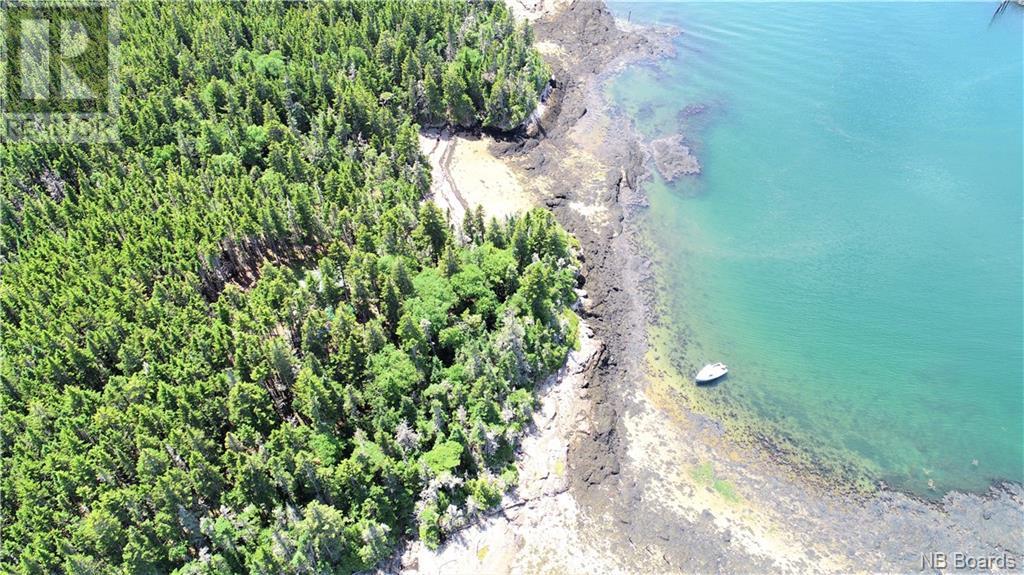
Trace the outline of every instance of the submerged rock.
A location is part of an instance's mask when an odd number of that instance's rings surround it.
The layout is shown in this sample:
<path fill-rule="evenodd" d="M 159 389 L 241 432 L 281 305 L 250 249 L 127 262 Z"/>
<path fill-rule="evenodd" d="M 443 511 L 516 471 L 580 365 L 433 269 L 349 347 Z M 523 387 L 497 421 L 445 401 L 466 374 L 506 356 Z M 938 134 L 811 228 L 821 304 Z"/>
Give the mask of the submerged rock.
<path fill-rule="evenodd" d="M 706 105 L 697 103 L 699 104 L 688 104 L 679 112 L 678 117 L 680 119 L 686 119 L 703 113 L 708 110 Z"/>
<path fill-rule="evenodd" d="M 699 161 L 692 153 L 689 147 L 685 145 L 682 135 L 676 135 L 651 141 L 650 149 L 658 171 L 666 181 L 671 182 L 683 175 L 697 175 L 701 173 L 701 167 Z"/>

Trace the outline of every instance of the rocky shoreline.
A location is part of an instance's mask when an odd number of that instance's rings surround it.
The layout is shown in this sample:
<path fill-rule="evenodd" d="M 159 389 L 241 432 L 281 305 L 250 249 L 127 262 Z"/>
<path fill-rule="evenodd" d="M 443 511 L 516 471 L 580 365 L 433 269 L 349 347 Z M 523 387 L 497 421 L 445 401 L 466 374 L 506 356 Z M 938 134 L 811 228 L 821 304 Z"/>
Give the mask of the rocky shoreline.
<path fill-rule="evenodd" d="M 516 171 L 525 190 L 540 200 L 580 241 L 586 295 L 579 313 L 594 335 L 585 339 L 586 360 L 577 357 L 565 377 L 540 392 L 542 406 L 535 433 L 523 441 L 520 489 L 506 497 L 499 509 L 434 553 L 413 547 L 395 567 L 411 572 L 629 572 L 783 572 L 918 571 L 930 552 L 1008 559 L 1001 571 L 1024 570 L 1024 490 L 1018 485 L 994 486 L 988 495 L 950 493 L 938 504 L 883 489 L 864 495 L 830 486 L 827 478 L 808 478 L 759 442 L 735 442 L 719 423 L 683 407 L 671 369 L 646 336 L 659 323 L 655 267 L 637 223 L 648 203 L 641 186 L 657 159 L 624 118 L 608 106 L 601 88 L 605 80 L 627 64 L 671 56 L 674 29 L 637 27 L 616 21 L 602 3 L 593 1 L 518 0 L 520 16 L 532 22 L 538 47 L 554 69 L 555 84 L 535 136 L 495 142 L 490 149 Z M 698 163 L 688 152 L 669 159 L 666 170 L 688 172 Z M 563 454 L 561 473 L 551 473 L 551 453 Z M 677 152 L 682 140 L 665 143 Z"/>
<path fill-rule="evenodd" d="M 555 15 L 533 22 L 538 40 L 559 47 L 547 56 L 555 68 L 559 87 L 540 141 L 503 146 L 498 153 L 518 155 L 525 171 L 537 178 L 544 202 L 580 241 L 584 256 L 585 285 L 591 300 L 583 315 L 606 345 L 606 353 L 589 377 L 591 434 L 578 437 L 569 450 L 570 491 L 591 518 L 593 531 L 618 558 L 618 569 L 628 572 L 699 571 L 762 572 L 773 570 L 773 563 L 726 545 L 728 538 L 708 515 L 685 521 L 664 509 L 648 488 L 652 471 L 633 468 L 627 426 L 644 383 L 646 368 L 646 328 L 655 320 L 654 279 L 651 263 L 643 256 L 642 240 L 632 220 L 648 206 L 641 185 L 647 177 L 647 151 L 627 122 L 608 106 L 600 89 L 605 80 L 629 63 L 670 57 L 675 29 L 623 29 L 600 2 L 571 2 Z M 574 182 L 559 187 L 557 180 Z"/>
<path fill-rule="evenodd" d="M 576 438 L 568 453 L 571 492 L 583 511 L 607 527 L 601 534 L 631 572 L 696 571 L 754 572 L 801 571 L 907 571 L 920 569 L 922 555 L 933 552 L 962 553 L 977 557 L 1007 557 L 1024 570 L 1024 490 L 1017 484 L 996 485 L 985 495 L 950 493 L 938 504 L 883 488 L 867 495 L 852 493 L 826 478 L 807 478 L 761 443 L 736 444 L 715 421 L 686 410 L 643 335 L 658 322 L 654 268 L 635 221 L 647 204 L 641 186 L 648 174 L 650 148 L 606 102 L 600 87 L 607 78 L 628 63 L 671 56 L 674 29 L 640 28 L 616 21 L 600 2 L 576 1 L 532 21 L 540 47 L 551 46 L 545 55 L 554 67 L 558 83 L 540 139 L 496 146 L 496 152 L 510 156 L 534 182 L 544 202 L 580 241 L 585 259 L 586 288 L 592 301 L 583 314 L 607 350 L 590 377 L 592 434 Z M 697 163 L 688 153 L 665 166 L 692 173 Z M 718 492 L 720 484 L 739 494 L 739 504 Z M 711 485 L 702 484 L 702 469 L 712 470 Z"/>

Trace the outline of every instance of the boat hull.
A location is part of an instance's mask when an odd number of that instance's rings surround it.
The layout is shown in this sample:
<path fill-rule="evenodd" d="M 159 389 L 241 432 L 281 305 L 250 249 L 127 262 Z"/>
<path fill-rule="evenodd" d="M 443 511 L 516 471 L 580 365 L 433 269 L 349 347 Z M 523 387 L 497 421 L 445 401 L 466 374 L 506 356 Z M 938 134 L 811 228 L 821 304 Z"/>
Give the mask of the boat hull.
<path fill-rule="evenodd" d="M 727 375 L 728 369 L 725 365 L 720 363 L 708 365 L 701 369 L 695 378 L 696 384 L 704 384 L 716 381 Z"/>

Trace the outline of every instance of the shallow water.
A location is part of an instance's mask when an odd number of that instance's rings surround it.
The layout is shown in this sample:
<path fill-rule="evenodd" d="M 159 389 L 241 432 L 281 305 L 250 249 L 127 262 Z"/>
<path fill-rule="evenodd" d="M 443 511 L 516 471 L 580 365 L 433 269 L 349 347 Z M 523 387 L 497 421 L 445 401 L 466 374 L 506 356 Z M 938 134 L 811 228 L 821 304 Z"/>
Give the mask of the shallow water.
<path fill-rule="evenodd" d="M 649 138 L 682 133 L 703 164 L 703 174 L 667 184 L 657 179 L 648 186 L 651 204 L 644 223 L 661 265 L 665 304 L 675 332 L 691 334 L 689 345 L 667 351 L 690 368 L 709 361 L 726 361 L 733 372 L 719 387 L 687 391 L 742 417 L 754 417 L 814 452 L 838 454 L 892 485 L 934 498 L 948 490 L 983 490 L 994 480 L 1024 481 L 1024 343 L 1022 339 L 1022 191 L 1024 76 L 1021 9 L 989 26 L 995 3 L 656 3 L 612 3 L 615 15 L 635 21 L 673 24 L 682 28 L 675 59 L 627 70 L 608 85 L 609 96 Z"/>

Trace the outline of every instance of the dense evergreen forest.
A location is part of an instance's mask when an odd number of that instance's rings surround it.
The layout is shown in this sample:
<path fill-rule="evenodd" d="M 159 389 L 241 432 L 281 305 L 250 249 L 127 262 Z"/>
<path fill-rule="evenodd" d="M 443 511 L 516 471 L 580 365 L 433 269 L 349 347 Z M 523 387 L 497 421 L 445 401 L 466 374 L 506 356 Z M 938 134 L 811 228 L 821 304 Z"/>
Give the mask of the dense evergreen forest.
<path fill-rule="evenodd" d="M 544 210 L 499 222 L 474 212 L 457 231 L 426 197 L 431 173 L 416 144 L 418 124 L 513 128 L 530 112 L 549 73 L 532 48 L 530 31 L 514 22 L 502 3 L 426 1 L 296 3 L 264 0 L 259 2 L 122 2 L 120 143 L 113 145 L 48 145 L 6 142 L 2 146 L 2 245 L 2 491 L 0 561 L 3 571 L 19 573 L 346 573 L 371 567 L 409 536 L 433 546 L 479 511 L 495 505 L 516 476 L 512 455 L 533 403 L 532 386 L 560 366 L 575 340 L 573 241 Z"/>

